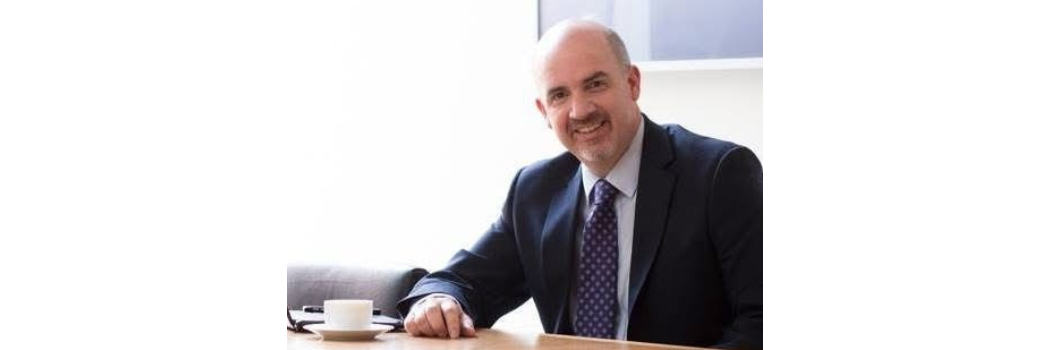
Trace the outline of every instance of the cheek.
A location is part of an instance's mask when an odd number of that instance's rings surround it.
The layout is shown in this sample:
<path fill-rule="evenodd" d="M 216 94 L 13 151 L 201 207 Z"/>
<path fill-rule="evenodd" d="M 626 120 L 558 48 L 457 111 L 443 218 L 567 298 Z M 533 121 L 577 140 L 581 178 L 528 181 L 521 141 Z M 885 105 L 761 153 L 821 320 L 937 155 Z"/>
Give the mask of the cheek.
<path fill-rule="evenodd" d="M 563 133 L 566 129 L 567 123 L 567 118 L 563 115 L 555 111 L 551 111 L 554 112 L 548 115 L 547 120 L 549 126 L 559 133 Z"/>
<path fill-rule="evenodd" d="M 557 137 L 563 141 L 563 143 L 567 142 L 571 142 L 573 139 L 572 131 L 571 133 L 569 126 L 568 118 L 559 118 L 561 119 L 556 119 L 556 121 L 553 125 Z"/>

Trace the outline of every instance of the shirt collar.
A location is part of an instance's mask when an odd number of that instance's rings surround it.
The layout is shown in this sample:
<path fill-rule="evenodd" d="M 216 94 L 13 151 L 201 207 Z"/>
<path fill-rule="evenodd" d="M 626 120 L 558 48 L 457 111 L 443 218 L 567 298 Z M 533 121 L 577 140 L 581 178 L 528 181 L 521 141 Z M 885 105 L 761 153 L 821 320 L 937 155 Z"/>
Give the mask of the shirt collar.
<path fill-rule="evenodd" d="M 640 120 L 638 128 L 628 148 L 604 179 L 619 190 L 622 194 L 628 198 L 633 198 L 636 194 L 638 182 L 638 178 L 640 166 L 642 142 L 644 131 L 644 120 Z M 586 198 L 590 199 L 590 194 L 593 187 L 600 178 L 595 175 L 585 164 L 581 162 L 582 177 Z"/>

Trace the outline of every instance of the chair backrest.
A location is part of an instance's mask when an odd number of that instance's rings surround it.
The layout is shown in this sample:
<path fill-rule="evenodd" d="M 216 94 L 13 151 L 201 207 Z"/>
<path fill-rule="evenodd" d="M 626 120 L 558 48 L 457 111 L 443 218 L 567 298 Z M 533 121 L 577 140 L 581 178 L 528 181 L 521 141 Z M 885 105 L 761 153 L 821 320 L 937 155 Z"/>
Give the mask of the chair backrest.
<path fill-rule="evenodd" d="M 407 294 L 418 280 L 428 273 L 421 268 L 399 265 L 366 264 L 368 265 L 287 265 L 287 307 L 295 311 L 305 305 L 323 305 L 323 300 L 334 299 L 372 299 L 375 307 L 380 309 L 382 314 L 393 317 L 399 317 L 396 308 L 397 302 Z"/>

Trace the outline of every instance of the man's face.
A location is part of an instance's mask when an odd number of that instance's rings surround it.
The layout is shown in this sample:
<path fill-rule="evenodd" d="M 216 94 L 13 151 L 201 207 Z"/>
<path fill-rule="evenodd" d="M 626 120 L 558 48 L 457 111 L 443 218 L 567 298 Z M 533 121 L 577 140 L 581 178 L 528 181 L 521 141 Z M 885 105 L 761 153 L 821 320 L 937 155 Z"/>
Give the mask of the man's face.
<path fill-rule="evenodd" d="M 568 34 L 559 42 L 538 57 L 536 76 L 539 95 L 535 103 L 563 145 L 590 168 L 603 172 L 610 171 L 629 145 L 638 127 L 640 115 L 636 103 L 640 90 L 639 86 L 640 76 L 636 67 L 626 67 L 616 58 L 602 32 L 578 32 Z"/>

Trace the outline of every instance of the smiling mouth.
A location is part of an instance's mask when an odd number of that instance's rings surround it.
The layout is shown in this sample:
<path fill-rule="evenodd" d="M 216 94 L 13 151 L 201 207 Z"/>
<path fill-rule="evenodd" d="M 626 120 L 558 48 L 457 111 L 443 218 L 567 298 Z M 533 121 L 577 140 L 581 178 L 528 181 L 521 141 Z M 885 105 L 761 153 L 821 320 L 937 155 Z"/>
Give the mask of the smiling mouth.
<path fill-rule="evenodd" d="M 593 133 L 607 123 L 607 121 L 603 121 L 592 125 L 581 128 L 577 128 L 575 131 L 576 133 L 585 135 Z"/>

